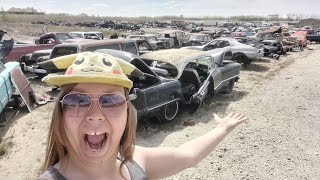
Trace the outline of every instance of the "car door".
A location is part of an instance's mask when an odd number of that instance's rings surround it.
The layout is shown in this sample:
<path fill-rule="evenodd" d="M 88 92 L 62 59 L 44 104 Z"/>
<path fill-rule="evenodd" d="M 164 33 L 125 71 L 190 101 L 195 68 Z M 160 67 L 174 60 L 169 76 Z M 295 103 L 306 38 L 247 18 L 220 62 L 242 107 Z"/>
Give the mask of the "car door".
<path fill-rule="evenodd" d="M 181 83 L 177 80 L 173 80 L 162 82 L 158 76 L 142 61 L 139 59 L 135 59 L 130 62 L 145 74 L 146 74 L 145 79 L 141 79 L 135 78 L 133 80 L 134 86 L 132 92 L 136 97 L 131 101 L 135 107 L 138 113 L 138 117 L 142 117 L 152 115 L 152 113 L 158 112 L 162 107 L 171 102 L 179 101 L 181 92 Z"/>

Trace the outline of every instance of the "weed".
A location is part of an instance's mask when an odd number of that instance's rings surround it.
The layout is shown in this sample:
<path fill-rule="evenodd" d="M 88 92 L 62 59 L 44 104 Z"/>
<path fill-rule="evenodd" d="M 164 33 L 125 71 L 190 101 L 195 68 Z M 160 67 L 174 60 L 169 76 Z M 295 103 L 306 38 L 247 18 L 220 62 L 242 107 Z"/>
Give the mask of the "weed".
<path fill-rule="evenodd" d="M 2 142 L 0 145 L 0 157 L 5 155 L 8 151 L 13 145 L 13 142 L 11 141 L 7 141 L 9 142 Z"/>

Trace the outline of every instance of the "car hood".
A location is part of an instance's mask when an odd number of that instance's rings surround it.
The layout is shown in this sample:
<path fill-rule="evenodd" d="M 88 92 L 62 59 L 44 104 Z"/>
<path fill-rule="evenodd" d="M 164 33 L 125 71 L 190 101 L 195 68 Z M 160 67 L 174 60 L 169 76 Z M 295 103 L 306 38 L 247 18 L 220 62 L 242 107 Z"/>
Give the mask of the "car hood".
<path fill-rule="evenodd" d="M 177 75 L 171 78 L 179 79 L 186 65 L 192 60 L 196 57 L 210 56 L 210 54 L 204 51 L 185 49 L 171 49 L 169 50 L 155 51 L 151 53 L 147 53 L 142 55 L 141 58 L 144 60 L 154 60 L 158 62 L 158 64 L 159 68 L 170 69 L 174 69 L 178 71 Z M 161 64 L 164 63 L 166 64 Z"/>
<path fill-rule="evenodd" d="M 199 50 L 203 50 L 205 46 L 206 45 L 201 45 L 203 46 L 193 46 L 183 47 L 180 49 L 190 49 Z"/>

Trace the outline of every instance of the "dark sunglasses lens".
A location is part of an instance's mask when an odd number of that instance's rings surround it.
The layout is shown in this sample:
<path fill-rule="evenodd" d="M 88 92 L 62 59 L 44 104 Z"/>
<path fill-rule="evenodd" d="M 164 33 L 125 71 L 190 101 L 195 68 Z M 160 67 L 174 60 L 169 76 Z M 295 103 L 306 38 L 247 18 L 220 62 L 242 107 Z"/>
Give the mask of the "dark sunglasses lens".
<path fill-rule="evenodd" d="M 122 96 L 115 94 L 106 94 L 101 96 L 100 95 L 99 102 L 100 106 L 101 104 L 101 108 L 113 108 L 121 106 L 124 104 L 125 104 L 126 100 Z"/>
<path fill-rule="evenodd" d="M 62 107 L 65 109 L 77 107 L 90 107 L 91 103 L 91 97 L 89 95 L 85 94 L 78 94 L 74 93 L 76 94 L 69 94 L 65 95 L 62 101 Z"/>

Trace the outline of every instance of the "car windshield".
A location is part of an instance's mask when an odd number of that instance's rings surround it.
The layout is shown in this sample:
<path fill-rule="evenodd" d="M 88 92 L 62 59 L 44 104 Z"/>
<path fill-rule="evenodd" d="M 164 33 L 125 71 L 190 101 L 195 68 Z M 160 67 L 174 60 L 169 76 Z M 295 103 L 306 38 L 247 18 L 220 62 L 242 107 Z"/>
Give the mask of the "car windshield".
<path fill-rule="evenodd" d="M 75 33 L 70 33 L 68 34 L 74 38 L 82 38 L 81 34 Z"/>
<path fill-rule="evenodd" d="M 73 37 L 68 34 L 64 33 L 57 33 L 56 35 L 60 42 L 63 42 L 68 39 L 73 39 Z"/>
<path fill-rule="evenodd" d="M 190 39 L 195 40 L 202 40 L 203 38 L 203 36 L 195 35 L 191 35 Z"/>

